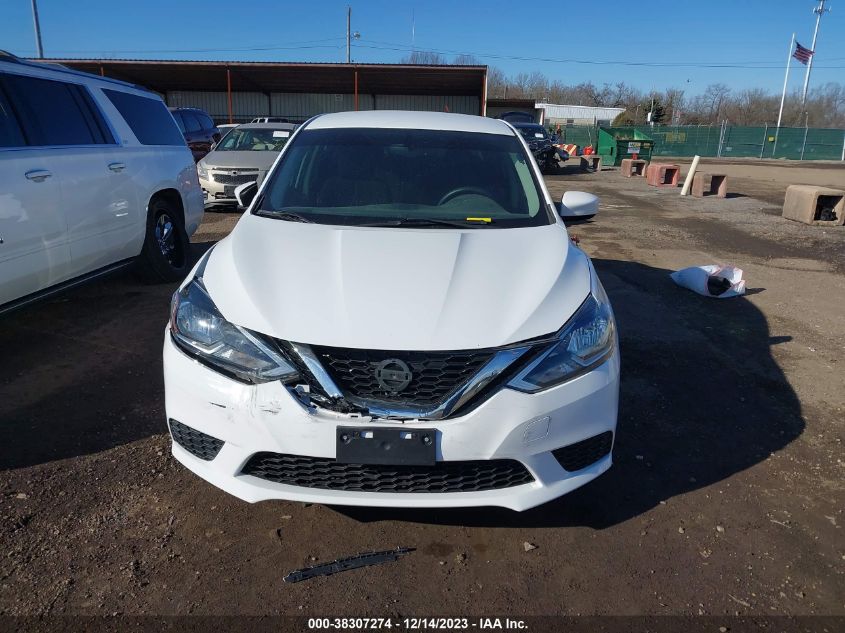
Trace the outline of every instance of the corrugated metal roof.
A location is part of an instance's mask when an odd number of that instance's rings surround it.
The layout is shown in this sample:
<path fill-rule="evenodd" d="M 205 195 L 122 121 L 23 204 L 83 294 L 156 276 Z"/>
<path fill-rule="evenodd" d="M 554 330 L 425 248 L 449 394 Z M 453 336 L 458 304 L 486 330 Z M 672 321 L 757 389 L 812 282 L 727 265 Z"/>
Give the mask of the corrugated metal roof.
<path fill-rule="evenodd" d="M 434 68 L 456 68 L 486 70 L 487 65 L 443 64 L 405 64 L 374 62 L 354 62 L 349 64 L 340 62 L 293 62 L 205 60 L 142 59 L 132 58 L 28 58 L 24 61 L 39 63 L 45 62 L 56 63 L 104 63 L 119 62 L 162 64 L 203 64 L 237 66 L 235 65 L 254 66 L 262 65 L 267 66 L 312 66 L 335 67 L 369 67 Z"/>
<path fill-rule="evenodd" d="M 487 66 L 375 64 L 197 61 L 174 60 L 74 59 L 50 59 L 41 61 L 59 63 L 67 67 L 143 85 L 160 93 L 171 91 L 225 91 L 230 77 L 233 91 L 347 94 L 353 92 L 357 73 L 359 93 L 380 94 L 460 95 L 483 96 Z"/>

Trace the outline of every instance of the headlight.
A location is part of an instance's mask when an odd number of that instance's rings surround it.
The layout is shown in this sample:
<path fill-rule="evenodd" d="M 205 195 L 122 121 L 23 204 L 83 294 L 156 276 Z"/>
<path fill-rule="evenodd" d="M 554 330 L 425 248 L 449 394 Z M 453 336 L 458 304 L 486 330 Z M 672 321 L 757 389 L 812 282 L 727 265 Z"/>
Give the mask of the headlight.
<path fill-rule="evenodd" d="M 222 317 L 199 279 L 195 279 L 174 294 L 171 306 L 170 330 L 176 343 L 191 355 L 223 372 L 246 382 L 260 383 L 278 380 L 289 382 L 297 379 L 299 374 L 293 365 L 256 335 L 246 329 L 228 322 Z"/>
<path fill-rule="evenodd" d="M 209 178 L 207 169 L 199 163 L 197 165 L 197 173 L 199 178 L 204 180 L 208 180 Z"/>
<path fill-rule="evenodd" d="M 517 390 L 532 393 L 547 389 L 567 381 L 594 368 L 606 359 L 613 351 L 616 340 L 614 316 L 605 292 L 593 271 L 592 292 L 560 333 L 558 341 L 517 375 L 507 386 Z"/>

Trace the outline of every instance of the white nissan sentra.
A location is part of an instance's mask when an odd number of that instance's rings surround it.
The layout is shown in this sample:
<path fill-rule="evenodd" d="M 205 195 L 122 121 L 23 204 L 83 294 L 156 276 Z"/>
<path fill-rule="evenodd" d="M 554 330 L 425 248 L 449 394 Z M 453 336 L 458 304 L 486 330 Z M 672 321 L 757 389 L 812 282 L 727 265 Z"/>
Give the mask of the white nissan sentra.
<path fill-rule="evenodd" d="M 592 480 L 610 467 L 617 416 L 620 363 L 613 310 L 588 256 L 571 242 L 560 214 L 595 215 L 598 201 L 587 194 L 565 195 L 559 208 L 551 200 L 535 162 L 519 134 L 504 121 L 458 114 L 374 111 L 323 115 L 308 121 L 293 135 L 257 192 L 247 184 L 238 188 L 239 200 L 250 207 L 232 232 L 203 257 L 175 295 L 164 343 L 166 409 L 175 457 L 200 477 L 246 501 L 279 499 L 347 505 L 427 507 L 500 506 L 520 511 L 547 502 Z"/>

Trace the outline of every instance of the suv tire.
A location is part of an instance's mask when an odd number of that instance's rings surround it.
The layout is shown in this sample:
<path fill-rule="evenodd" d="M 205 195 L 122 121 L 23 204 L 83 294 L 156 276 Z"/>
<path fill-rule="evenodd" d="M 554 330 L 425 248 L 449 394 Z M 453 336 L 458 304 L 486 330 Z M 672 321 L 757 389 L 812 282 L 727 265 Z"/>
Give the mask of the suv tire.
<path fill-rule="evenodd" d="M 139 274 L 150 283 L 172 282 L 181 280 L 188 274 L 190 259 L 190 246 L 188 237 L 180 214 L 166 198 L 158 197 L 152 200 L 149 206 L 144 244 L 138 261 Z"/>

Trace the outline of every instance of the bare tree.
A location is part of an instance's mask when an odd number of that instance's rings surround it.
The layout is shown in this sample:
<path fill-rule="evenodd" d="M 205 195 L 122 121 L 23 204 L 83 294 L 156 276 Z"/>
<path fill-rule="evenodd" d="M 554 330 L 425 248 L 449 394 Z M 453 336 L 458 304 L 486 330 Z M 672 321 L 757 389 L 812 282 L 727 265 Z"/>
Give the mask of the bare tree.
<path fill-rule="evenodd" d="M 547 98 L 549 90 L 549 85 L 548 80 L 543 73 L 535 71 L 528 76 L 525 89 L 527 96 L 541 102 Z"/>
<path fill-rule="evenodd" d="M 452 64 L 459 65 L 483 65 L 481 61 L 472 54 L 460 54 L 455 56 Z"/>
<path fill-rule="evenodd" d="M 717 123 L 721 119 L 722 107 L 726 98 L 731 92 L 730 88 L 726 85 L 722 83 L 708 85 L 704 95 L 705 99 L 709 106 L 710 117 L 713 123 Z"/>
<path fill-rule="evenodd" d="M 646 113 L 651 109 L 652 97 L 661 111 L 657 123 L 679 125 L 714 125 L 725 119 L 736 125 L 752 126 L 776 123 L 781 96 L 759 89 L 747 89 L 734 93 L 723 83 L 710 84 L 703 94 L 688 97 L 683 89 L 675 88 L 645 93 L 623 82 L 598 86 L 589 81 L 571 85 L 557 79 L 551 80 L 541 72 L 521 72 L 508 78 L 500 68 L 490 67 L 488 71 L 488 96 L 492 98 L 527 98 L 562 104 L 625 108 L 625 112 L 616 119 L 620 125 L 643 125 L 646 121 Z M 806 108 L 806 119 L 811 127 L 845 127 L 845 84 L 829 83 L 814 88 L 809 93 Z M 784 112 L 784 124 L 804 126 L 805 112 L 800 105 L 800 95 L 794 92 L 787 96 Z M 455 63 L 478 63 L 472 56 L 457 56 Z"/>
<path fill-rule="evenodd" d="M 506 96 L 506 92 L 508 85 L 508 79 L 502 70 L 496 67 L 489 67 L 487 74 L 487 91 L 488 97 L 497 98 L 503 98 Z"/>
<path fill-rule="evenodd" d="M 426 65 L 444 65 L 448 64 L 448 61 L 445 57 L 438 53 L 430 51 L 413 51 L 401 60 L 401 63 L 405 64 Z"/>
<path fill-rule="evenodd" d="M 527 92 L 530 76 L 526 73 L 519 73 L 512 78 L 509 83 L 510 87 L 509 96 L 513 98 L 519 98 L 528 97 Z"/>

